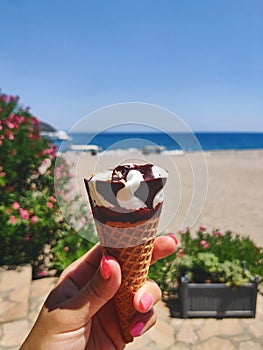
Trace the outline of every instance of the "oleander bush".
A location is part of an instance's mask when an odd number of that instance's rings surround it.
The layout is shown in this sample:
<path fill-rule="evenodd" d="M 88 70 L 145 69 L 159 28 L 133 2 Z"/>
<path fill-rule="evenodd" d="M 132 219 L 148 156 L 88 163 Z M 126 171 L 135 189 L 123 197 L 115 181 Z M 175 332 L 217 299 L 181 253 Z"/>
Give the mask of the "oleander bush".
<path fill-rule="evenodd" d="M 54 171 L 57 158 L 57 148 L 52 142 L 41 136 L 39 120 L 30 113 L 28 109 L 20 105 L 18 97 L 10 96 L 0 93 L 0 244 L 1 248 L 0 265 L 15 265 L 29 263 L 36 265 L 45 247 L 46 255 L 48 247 L 52 262 L 59 272 L 77 256 L 82 252 L 90 248 L 92 244 L 73 231 L 71 224 L 63 216 L 57 202 L 54 186 Z M 55 170 L 61 173 L 61 183 L 56 183 L 64 192 L 70 194 L 70 177 L 69 166 L 61 155 L 60 161 Z M 67 206 L 78 203 L 78 198 L 73 197 Z M 79 203 L 78 216 L 85 216 Z M 93 233 L 93 227 L 90 223 L 86 222 L 91 233 Z M 37 271 L 41 275 L 45 275 L 45 265 L 42 271 Z"/>
<path fill-rule="evenodd" d="M 211 233 L 207 232 L 205 227 L 201 227 L 196 234 L 192 235 L 189 229 L 180 234 L 180 245 L 175 253 L 170 257 L 152 267 L 150 273 L 150 277 L 157 280 L 163 291 L 168 291 L 175 288 L 182 277 L 186 277 L 191 283 L 203 283 L 207 282 L 220 283 L 225 283 L 230 286 L 239 286 L 254 281 L 262 282 L 263 276 L 263 249 L 255 244 L 251 238 L 235 235 L 230 231 L 223 233 L 218 230 L 216 230 Z"/>

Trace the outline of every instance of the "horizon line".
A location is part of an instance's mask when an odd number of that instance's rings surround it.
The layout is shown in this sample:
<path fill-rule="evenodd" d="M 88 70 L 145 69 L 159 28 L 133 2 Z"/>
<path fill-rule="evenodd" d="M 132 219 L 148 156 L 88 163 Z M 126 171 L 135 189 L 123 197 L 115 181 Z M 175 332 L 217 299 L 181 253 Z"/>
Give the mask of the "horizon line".
<path fill-rule="evenodd" d="M 110 130 L 104 131 L 95 130 L 93 131 L 78 131 L 70 132 L 70 130 L 66 131 L 71 134 L 77 134 L 75 133 L 82 134 L 92 134 L 96 133 L 113 134 L 120 134 L 118 133 L 127 134 L 133 133 L 140 134 L 151 134 L 156 133 L 154 134 L 165 133 L 189 133 L 185 131 L 161 131 L 163 130 L 157 131 L 149 131 L 151 130 L 142 131 L 138 130 L 130 131 L 124 130 L 126 131 L 108 131 Z M 250 130 L 235 130 L 231 131 L 227 130 L 192 130 L 193 133 L 247 133 L 245 134 L 252 133 L 256 133 L 258 134 L 263 133 L 263 129 L 262 131 Z"/>

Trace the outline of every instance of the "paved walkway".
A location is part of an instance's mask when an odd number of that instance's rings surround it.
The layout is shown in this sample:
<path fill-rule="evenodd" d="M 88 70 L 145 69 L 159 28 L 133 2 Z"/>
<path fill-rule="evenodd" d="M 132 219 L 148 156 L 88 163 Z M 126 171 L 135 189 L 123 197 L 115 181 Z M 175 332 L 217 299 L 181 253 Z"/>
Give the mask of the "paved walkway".
<path fill-rule="evenodd" d="M 195 350 L 220 350 L 224 349 L 229 350 L 249 350 L 247 349 L 259 350 L 263 350 L 263 299 L 262 295 L 258 294 L 257 309 L 257 314 L 255 319 L 225 319 L 221 320 L 211 319 L 192 319 L 170 318 L 169 311 L 164 302 L 159 302 L 156 308 L 158 319 L 157 324 L 143 336 L 137 339 L 126 347 L 127 350 L 184 350 L 188 349 Z M 39 311 L 46 297 L 56 280 L 55 278 L 45 278 L 31 282 L 31 270 L 30 265 L 16 270 L 0 270 L 0 350 L 17 350 L 22 343 L 36 318 Z"/>

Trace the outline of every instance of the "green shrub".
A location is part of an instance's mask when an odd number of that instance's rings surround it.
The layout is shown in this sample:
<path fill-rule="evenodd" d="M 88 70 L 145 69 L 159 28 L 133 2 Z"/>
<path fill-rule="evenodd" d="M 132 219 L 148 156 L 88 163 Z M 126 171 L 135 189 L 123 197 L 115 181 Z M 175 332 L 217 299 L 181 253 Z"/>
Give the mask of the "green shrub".
<path fill-rule="evenodd" d="M 54 248 L 53 257 L 55 266 L 61 271 L 60 267 L 64 267 L 75 258 L 92 245 L 73 231 L 70 224 L 63 216 L 57 202 L 54 187 L 54 170 L 64 173 L 60 180 L 57 176 L 57 187 L 70 196 L 70 177 L 69 166 L 62 156 L 58 157 L 56 146 L 41 136 L 38 119 L 31 115 L 28 109 L 20 107 L 18 97 L 8 96 L 0 93 L 0 218 L 0 242 L 1 248 L 0 265 L 15 265 L 27 263 L 36 264 L 39 255 L 47 244 L 50 249 Z M 74 210 L 78 212 L 78 216 L 85 216 L 76 196 L 69 201 L 68 206 L 75 204 Z M 72 258 L 63 255 L 65 245 L 72 251 Z M 92 225 L 86 222 L 84 226 L 88 226 L 91 236 L 93 232 Z M 55 170 L 55 163 L 59 164 Z"/>
<path fill-rule="evenodd" d="M 28 110 L 19 106 L 17 97 L 0 94 L 0 194 L 1 198 L 0 207 L 0 231 L 1 249 L 0 264 L 15 264 L 28 263 L 35 259 L 44 244 L 51 242 L 54 237 L 54 233 L 59 229 L 59 223 L 56 219 L 59 210 L 54 196 L 52 167 L 56 153 L 56 147 L 40 136 L 38 119 L 32 116 Z"/>
<path fill-rule="evenodd" d="M 225 283 L 232 286 L 238 286 L 249 282 L 256 279 L 262 282 L 263 274 L 263 249 L 259 247 L 248 237 L 243 237 L 236 235 L 229 231 L 224 234 L 217 230 L 210 233 L 202 227 L 193 237 L 189 229 L 181 235 L 181 244 L 173 256 L 159 262 L 155 267 L 151 267 L 150 276 L 157 281 L 163 291 L 169 292 L 175 288 L 181 277 L 187 276 L 190 282 L 199 283 L 204 282 Z"/>

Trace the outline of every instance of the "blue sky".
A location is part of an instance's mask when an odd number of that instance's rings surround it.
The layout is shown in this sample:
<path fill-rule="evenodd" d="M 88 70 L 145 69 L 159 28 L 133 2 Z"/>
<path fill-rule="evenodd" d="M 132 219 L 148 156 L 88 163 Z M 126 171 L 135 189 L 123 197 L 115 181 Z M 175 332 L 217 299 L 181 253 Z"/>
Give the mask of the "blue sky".
<path fill-rule="evenodd" d="M 263 0 L 155 0 L 37 0 L 0 0 L 0 87 L 4 93 L 19 95 L 22 103 L 30 107 L 33 114 L 58 128 L 69 129 L 80 119 L 94 110 L 111 104 L 136 101 L 155 104 L 168 109 L 180 117 L 195 131 L 263 131 Z M 99 127 L 94 123 L 90 129 L 95 129 Z"/>

